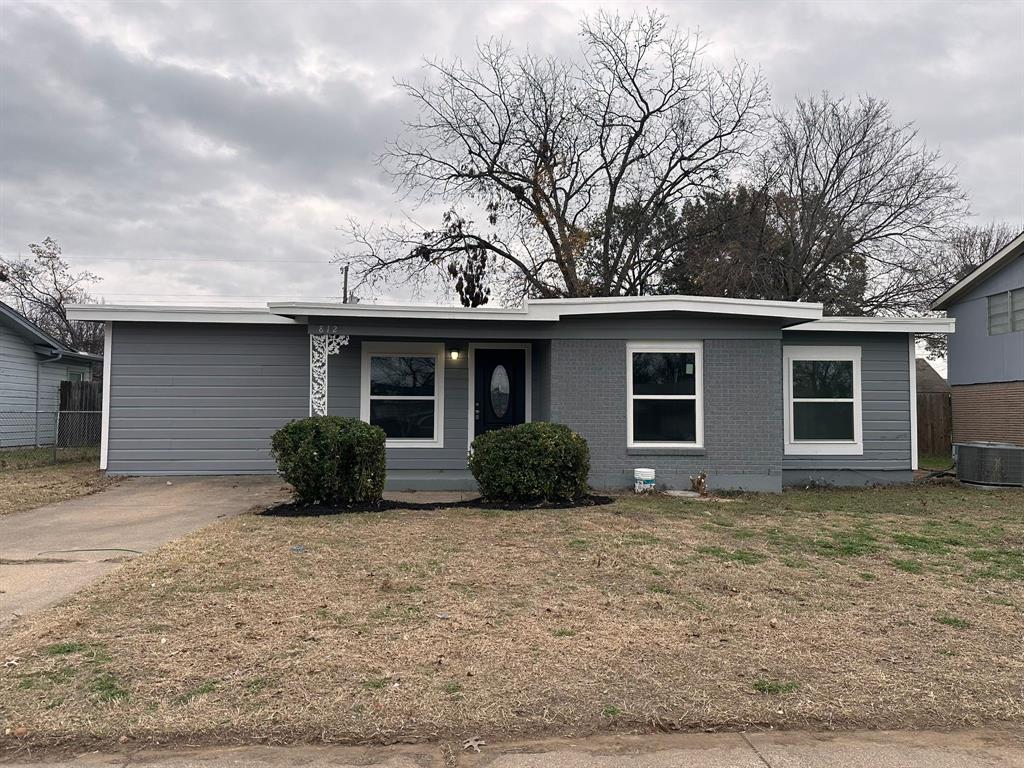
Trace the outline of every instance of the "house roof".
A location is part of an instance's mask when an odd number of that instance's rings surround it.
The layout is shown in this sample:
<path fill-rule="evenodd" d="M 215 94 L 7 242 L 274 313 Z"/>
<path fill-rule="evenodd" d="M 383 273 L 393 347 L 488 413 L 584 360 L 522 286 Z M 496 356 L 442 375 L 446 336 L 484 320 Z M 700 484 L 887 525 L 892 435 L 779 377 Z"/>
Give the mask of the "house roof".
<path fill-rule="evenodd" d="M 765 317 L 799 322 L 821 318 L 822 305 L 815 303 L 680 296 L 645 296 L 641 297 L 603 297 L 599 298 L 527 300 L 522 307 L 509 308 L 489 307 L 472 308 L 432 305 L 396 305 L 293 301 L 246 307 L 214 305 L 195 306 L 90 304 L 69 306 L 69 317 L 78 320 L 257 323 L 298 323 L 309 317 L 342 317 L 383 319 L 505 321 L 550 322 L 573 316 L 662 312 L 680 312 Z"/>
<path fill-rule="evenodd" d="M 76 350 L 63 343 L 43 330 L 4 302 L 0 301 L 0 321 L 9 327 L 36 347 L 38 353 L 45 355 L 55 355 L 60 352 L 62 359 L 71 359 L 85 361 L 101 361 L 103 356 Z"/>
<path fill-rule="evenodd" d="M 935 310 L 945 310 L 958 299 L 975 286 L 993 275 L 1024 254 L 1024 230 L 1004 247 L 976 269 L 943 294 L 930 307 Z"/>
<path fill-rule="evenodd" d="M 289 301 L 247 306 L 204 305 L 200 306 L 90 304 L 69 306 L 69 317 L 75 320 L 169 322 L 294 324 L 305 323 L 308 317 L 400 319 L 413 321 L 448 320 L 543 322 L 555 322 L 572 316 L 678 312 L 718 315 L 771 318 L 784 321 L 789 330 L 868 332 L 953 333 L 955 321 L 947 318 L 924 318 L 824 317 L 822 304 L 808 302 L 747 300 L 713 297 L 671 295 L 667 296 L 615 297 L 527 300 L 522 307 L 509 308 L 491 307 L 472 308 L 432 305 L 349 304 L 337 302 Z"/>

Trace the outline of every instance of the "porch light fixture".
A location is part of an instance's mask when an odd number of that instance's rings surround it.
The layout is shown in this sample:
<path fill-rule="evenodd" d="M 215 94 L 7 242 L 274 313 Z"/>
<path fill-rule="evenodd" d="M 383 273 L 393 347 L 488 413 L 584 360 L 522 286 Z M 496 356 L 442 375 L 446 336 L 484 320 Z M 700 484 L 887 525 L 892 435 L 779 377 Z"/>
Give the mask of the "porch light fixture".
<path fill-rule="evenodd" d="M 449 356 L 452 361 L 458 361 L 461 355 L 460 350 L 455 348 L 449 350 Z"/>

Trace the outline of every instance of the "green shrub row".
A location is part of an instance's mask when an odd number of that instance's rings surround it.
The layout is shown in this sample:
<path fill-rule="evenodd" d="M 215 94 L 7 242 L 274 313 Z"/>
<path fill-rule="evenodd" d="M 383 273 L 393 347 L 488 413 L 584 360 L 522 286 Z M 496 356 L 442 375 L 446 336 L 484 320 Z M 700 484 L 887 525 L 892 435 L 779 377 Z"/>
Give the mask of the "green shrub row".
<path fill-rule="evenodd" d="M 319 416 L 293 421 L 278 430 L 272 438 L 272 448 L 280 474 L 294 489 L 297 501 L 303 504 L 346 504 L 372 502 L 381 499 L 386 474 L 385 435 L 383 430 L 359 420 L 332 416 Z M 564 425 L 540 422 L 533 422 L 485 433 L 474 440 L 469 459 L 469 467 L 484 497 L 491 500 L 518 502 L 566 502 L 585 495 L 590 464 L 589 449 L 585 439 Z"/>

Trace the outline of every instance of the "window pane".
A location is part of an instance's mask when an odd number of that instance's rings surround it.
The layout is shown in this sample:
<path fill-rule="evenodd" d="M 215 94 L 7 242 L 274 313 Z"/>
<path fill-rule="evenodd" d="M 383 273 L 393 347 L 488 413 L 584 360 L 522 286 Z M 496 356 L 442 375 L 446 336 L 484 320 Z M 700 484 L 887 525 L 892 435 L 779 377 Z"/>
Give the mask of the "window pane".
<path fill-rule="evenodd" d="M 825 361 L 793 360 L 793 398 L 853 398 L 853 361 Z"/>
<path fill-rule="evenodd" d="M 691 395 L 695 394 L 696 379 L 695 370 L 695 353 L 645 353 L 633 353 L 632 359 L 633 373 L 633 393 L 637 395 Z"/>
<path fill-rule="evenodd" d="M 489 392 L 491 410 L 496 418 L 501 419 L 505 417 L 510 405 L 510 379 L 505 367 L 499 364 L 495 368 L 492 374 Z"/>
<path fill-rule="evenodd" d="M 639 399 L 633 401 L 633 442 L 696 442 L 696 421 L 695 400 L 645 400 Z"/>
<path fill-rule="evenodd" d="M 393 356 L 371 356 L 370 389 L 371 395 L 420 396 L 429 396 L 434 394 L 434 377 L 435 357 Z"/>
<path fill-rule="evenodd" d="M 853 403 L 818 403 L 796 402 L 794 406 L 794 440 L 854 440 Z"/>
<path fill-rule="evenodd" d="M 430 400 L 370 400 L 370 423 L 381 427 L 389 438 L 433 439 L 434 435 L 434 402 Z"/>
<path fill-rule="evenodd" d="M 995 335 L 1010 332 L 1010 318 L 1009 293 L 1004 292 L 987 297 L 988 315 L 988 323 L 989 335 Z"/>
<path fill-rule="evenodd" d="M 1012 327 L 1013 331 L 1024 331 L 1024 288 L 1016 289 L 1011 292 L 1012 322 Z"/>

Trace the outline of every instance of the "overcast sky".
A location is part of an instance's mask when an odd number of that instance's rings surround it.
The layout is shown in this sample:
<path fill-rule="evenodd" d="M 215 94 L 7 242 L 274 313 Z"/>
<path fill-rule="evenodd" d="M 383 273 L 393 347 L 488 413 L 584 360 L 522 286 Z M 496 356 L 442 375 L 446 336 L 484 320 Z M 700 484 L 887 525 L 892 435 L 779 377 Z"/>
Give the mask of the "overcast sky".
<path fill-rule="evenodd" d="M 203 295 L 241 298 L 338 296 L 341 287 L 331 256 L 343 243 L 335 227 L 351 216 L 380 220 L 402 213 L 402 205 L 373 161 L 387 139 L 397 134 L 410 105 L 393 87 L 393 79 L 414 76 L 424 57 L 467 55 L 477 40 L 497 35 L 541 53 L 575 50 L 579 18 L 599 4 L 555 3 L 363 3 L 315 2 L 20 3 L 0 0 L 0 254 L 13 256 L 49 235 L 58 240 L 72 264 L 105 277 L 95 293 L 110 302 L 201 301 Z M 663 4 L 673 21 L 683 28 L 700 28 L 711 41 L 710 55 L 725 61 L 736 55 L 762 67 L 779 107 L 787 107 L 796 93 L 870 94 L 889 100 L 896 119 L 915 122 L 923 137 L 957 165 L 977 219 L 1024 225 L 1024 1 L 999 2 L 728 2 Z M 397 287 L 381 299 L 406 298 Z"/>

